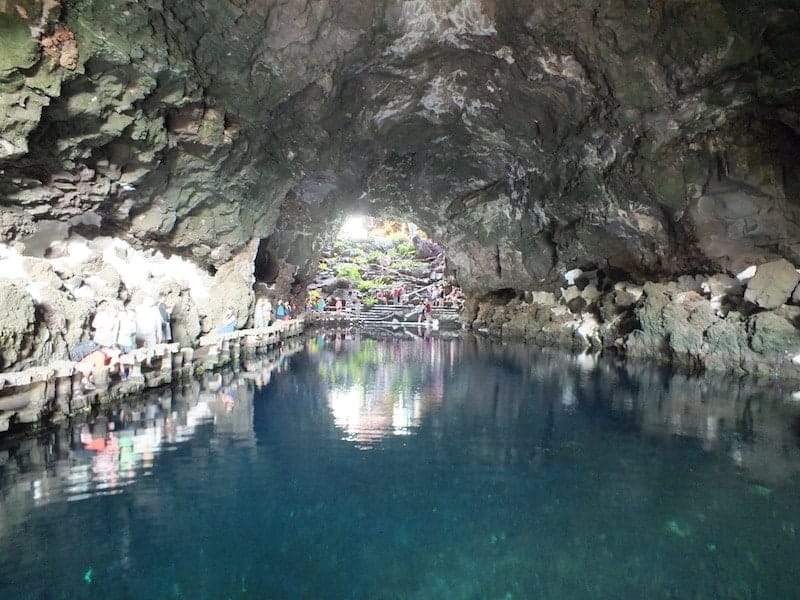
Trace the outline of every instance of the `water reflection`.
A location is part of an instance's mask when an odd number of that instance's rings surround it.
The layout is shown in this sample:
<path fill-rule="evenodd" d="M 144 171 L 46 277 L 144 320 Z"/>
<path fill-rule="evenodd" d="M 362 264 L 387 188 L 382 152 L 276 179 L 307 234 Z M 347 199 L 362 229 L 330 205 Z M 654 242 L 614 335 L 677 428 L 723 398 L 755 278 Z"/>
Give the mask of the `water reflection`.
<path fill-rule="evenodd" d="M 95 406 L 90 414 L 41 434 L 36 439 L 6 440 L 0 451 L 0 501 L 4 505 L 6 518 L 0 519 L 0 536 L 8 526 L 22 524 L 29 509 L 57 501 L 81 501 L 92 497 L 118 494 L 138 479 L 149 476 L 159 453 L 174 450 L 195 437 L 199 428 L 208 427 L 214 436 L 223 436 L 240 444 L 254 444 L 253 415 L 254 391 L 268 387 L 273 373 L 287 371 L 287 358 L 303 349 L 303 342 L 294 342 L 268 354 L 244 361 L 241 370 L 212 373 L 173 388 L 149 391 L 136 401 L 127 400 L 116 406 Z"/>
<path fill-rule="evenodd" d="M 138 478 L 148 476 L 157 456 L 191 439 L 200 427 L 211 427 L 214 434 L 244 445 L 255 445 L 253 394 L 269 386 L 274 374 L 288 371 L 287 357 L 304 349 L 316 378 L 314 393 L 321 393 L 342 439 L 369 450 L 386 437 L 411 435 L 426 426 L 441 437 L 455 414 L 466 415 L 474 423 L 473 452 L 484 461 L 540 461 L 557 451 L 556 432 L 567 429 L 575 432 L 590 425 L 576 417 L 604 415 L 619 427 L 630 429 L 655 442 L 675 437 L 697 440 L 705 451 L 719 453 L 762 482 L 775 482 L 800 473 L 800 404 L 791 401 L 791 387 L 777 382 L 675 374 L 648 365 L 618 364 L 588 355 L 549 354 L 527 346 L 500 346 L 475 337 L 450 338 L 432 337 L 410 340 L 401 334 L 378 339 L 362 336 L 356 331 L 337 331 L 312 337 L 270 356 L 246 361 L 238 372 L 212 373 L 177 388 L 146 394 L 139 403 L 125 403 L 114 409 L 101 407 L 86 417 L 33 439 L 21 441 L 0 450 L 3 501 L 28 497 L 34 507 L 62 497 L 72 501 L 119 492 Z"/>
<path fill-rule="evenodd" d="M 402 436 L 411 434 L 420 426 L 426 411 L 442 402 L 444 391 L 444 361 L 449 359 L 451 367 L 457 355 L 455 340 L 429 337 L 421 343 L 410 343 L 407 338 L 392 336 L 380 340 L 362 337 L 358 331 L 344 331 L 333 333 L 327 343 L 323 335 L 314 338 L 312 355 L 321 381 L 326 389 L 327 402 L 332 414 L 335 426 L 343 432 L 343 439 L 356 442 L 360 449 L 369 449 L 376 442 L 390 435 Z"/>
<path fill-rule="evenodd" d="M 206 375 L 183 386 L 144 396 L 140 402 L 97 408 L 93 413 L 27 440 L 7 441 L 0 451 L 0 594 L 45 598 L 52 581 L 64 585 L 63 572 L 73 573 L 65 588 L 53 587 L 64 597 L 106 593 L 126 597 L 444 597 L 585 597 L 651 597 L 735 596 L 737 590 L 767 589 L 777 598 L 794 584 L 785 567 L 797 559 L 797 485 L 792 479 L 800 470 L 799 407 L 780 383 L 672 375 L 666 370 L 547 352 L 524 346 L 493 344 L 479 338 L 394 335 L 363 337 L 353 330 L 320 334 L 268 357 L 245 360 L 239 369 Z M 73 553 L 75 531 L 81 531 L 82 553 Z"/>

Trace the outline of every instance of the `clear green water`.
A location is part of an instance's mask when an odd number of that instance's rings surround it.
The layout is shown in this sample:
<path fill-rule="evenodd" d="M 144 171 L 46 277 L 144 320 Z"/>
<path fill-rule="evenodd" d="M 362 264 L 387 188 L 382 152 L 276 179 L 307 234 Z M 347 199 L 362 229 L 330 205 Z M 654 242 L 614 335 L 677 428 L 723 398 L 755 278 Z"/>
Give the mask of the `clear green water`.
<path fill-rule="evenodd" d="M 249 363 L 240 371 L 143 398 L 140 404 L 98 410 L 84 423 L 73 421 L 33 439 L 5 444 L 0 454 L 0 598 L 798 598 L 800 556 L 799 405 L 774 381 L 759 385 L 723 379 L 681 377 L 643 367 L 624 367 L 469 339 L 360 339 L 341 336 L 315 339 L 277 362 Z"/>

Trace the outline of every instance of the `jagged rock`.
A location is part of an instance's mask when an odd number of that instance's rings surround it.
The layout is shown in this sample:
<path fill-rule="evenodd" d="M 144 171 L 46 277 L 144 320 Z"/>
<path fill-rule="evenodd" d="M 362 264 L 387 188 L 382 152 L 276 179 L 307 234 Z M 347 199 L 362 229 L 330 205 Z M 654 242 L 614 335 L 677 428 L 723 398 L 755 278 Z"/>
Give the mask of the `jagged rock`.
<path fill-rule="evenodd" d="M 529 302 L 533 304 L 552 305 L 556 305 L 556 300 L 555 296 L 552 292 L 538 291 L 532 291 L 530 292 L 526 292 L 526 295 Z"/>
<path fill-rule="evenodd" d="M 3 309 L 0 313 L 0 368 L 5 369 L 19 368 L 20 363 L 29 356 L 32 350 L 32 335 L 34 331 L 36 322 L 35 315 L 35 308 L 33 300 L 23 287 L 15 283 L 0 280 L 0 305 Z"/>
<path fill-rule="evenodd" d="M 800 277 L 793 264 L 784 259 L 760 265 L 754 277 L 748 281 L 744 299 L 764 309 L 773 309 L 777 308 L 786 302 L 800 281 Z"/>
<path fill-rule="evenodd" d="M 179 343 L 185 347 L 191 347 L 200 335 L 202 331 L 199 311 L 193 299 L 187 290 L 181 290 L 177 295 L 173 295 L 171 302 L 173 306 L 170 313 L 171 317 L 172 341 Z"/>
<path fill-rule="evenodd" d="M 557 291 L 564 272 L 598 272 L 598 292 L 615 281 L 664 281 L 704 273 L 740 270 L 781 258 L 800 265 L 797 150 L 800 8 L 784 0 L 764 0 L 755 11 L 718 0 L 685 3 L 678 12 L 617 0 L 595 6 L 560 1 L 437 0 L 400 4 L 395 0 L 328 0 L 312 6 L 305 0 L 209 0 L 114 4 L 93 0 L 65 3 L 25 1 L 26 17 L 5 6 L 0 81 L 0 201 L 25 216 L 0 221 L 0 238 L 17 241 L 28 234 L 29 223 L 44 219 L 69 223 L 89 236 L 115 231 L 134 245 L 186 256 L 233 289 L 197 309 L 212 323 L 231 294 L 242 313 L 251 310 L 246 275 L 234 275 L 230 267 L 257 235 L 265 247 L 265 279 L 280 297 L 299 298 L 314 277 L 320 251 L 345 213 L 366 211 L 377 217 L 400 215 L 429 231 L 448 251 L 448 272 L 471 298 L 506 290 Z M 783 292 L 760 292 L 752 281 L 747 290 L 758 308 L 773 307 Z M 610 301 L 582 297 L 610 315 L 627 305 L 620 292 Z M 583 292 L 594 282 L 569 281 Z M 738 309 L 737 303 L 712 309 L 712 313 Z M 617 290 L 639 297 L 632 283 Z"/>
<path fill-rule="evenodd" d="M 572 285 L 567 288 L 560 288 L 561 297 L 565 304 L 569 304 L 573 300 L 580 297 L 581 294 L 577 286 Z"/>
<path fill-rule="evenodd" d="M 701 365 L 705 351 L 703 334 L 718 318 L 712 311 L 708 301 L 694 291 L 683 291 L 682 286 L 649 283 L 644 286 L 644 302 L 635 312 L 640 324 L 640 329 L 632 333 L 626 344 L 626 351 L 632 356 L 645 356 L 671 360 L 679 364 Z"/>

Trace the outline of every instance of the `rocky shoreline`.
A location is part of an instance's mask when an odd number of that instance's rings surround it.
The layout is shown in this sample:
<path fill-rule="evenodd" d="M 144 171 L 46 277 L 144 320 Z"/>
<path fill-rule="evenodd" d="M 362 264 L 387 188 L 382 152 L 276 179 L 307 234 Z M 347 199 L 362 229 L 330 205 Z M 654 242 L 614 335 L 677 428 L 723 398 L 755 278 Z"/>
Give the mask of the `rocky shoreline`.
<path fill-rule="evenodd" d="M 710 370 L 767 377 L 800 378 L 800 275 L 792 262 L 782 259 L 747 268 L 737 276 L 725 274 L 685 276 L 673 281 L 639 283 L 618 281 L 603 271 L 575 269 L 564 274 L 563 286 L 554 291 L 507 290 L 487 295 L 469 295 L 459 318 L 471 330 L 505 340 L 521 340 L 544 346 L 608 352 L 629 358 L 661 360 L 685 371 Z M 48 257 L 24 256 L 8 245 L 0 247 L 0 304 L 6 308 L 0 315 L 0 372 L 15 372 L 68 359 L 68 348 L 90 336 L 90 319 L 101 299 L 133 306 L 146 294 L 162 293 L 170 306 L 174 341 L 187 348 L 197 347 L 201 336 L 213 331 L 225 306 L 236 306 L 237 329 L 251 326 L 255 296 L 252 255 L 243 254 L 235 269 L 209 274 L 186 261 L 137 250 L 115 238 L 84 239 L 76 235 L 51 247 Z M 288 280 L 259 291 L 274 298 L 292 298 L 302 307 L 305 290 L 293 290 Z M 420 282 L 442 278 L 441 266 L 432 265 Z"/>
<path fill-rule="evenodd" d="M 639 285 L 628 282 L 611 282 L 600 272 L 578 273 L 566 288 L 561 288 L 559 296 L 551 292 L 527 292 L 512 298 L 492 297 L 469 300 L 463 318 L 474 329 L 503 339 L 532 341 L 543 346 L 610 351 L 629 358 L 664 361 L 684 371 L 710 370 L 767 377 L 800 378 L 800 292 L 798 288 L 800 276 L 794 266 L 785 259 L 751 268 L 739 278 L 723 275 L 683 277 L 675 281 Z"/>

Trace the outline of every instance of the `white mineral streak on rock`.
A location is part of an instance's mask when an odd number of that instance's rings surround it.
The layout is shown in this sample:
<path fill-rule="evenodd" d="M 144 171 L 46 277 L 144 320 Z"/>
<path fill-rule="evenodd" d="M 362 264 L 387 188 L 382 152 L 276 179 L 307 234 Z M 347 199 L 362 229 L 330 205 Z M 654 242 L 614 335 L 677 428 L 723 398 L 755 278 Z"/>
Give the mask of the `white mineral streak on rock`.
<path fill-rule="evenodd" d="M 793 356 L 792 361 L 794 364 L 800 365 L 800 354 L 796 354 L 798 355 Z"/>
<path fill-rule="evenodd" d="M 498 58 L 504 60 L 509 64 L 514 64 L 515 60 L 513 54 L 513 50 L 507 46 L 503 46 L 493 54 Z"/>
<path fill-rule="evenodd" d="M 401 34 L 389 48 L 389 52 L 401 57 L 405 57 L 426 43 L 448 41 L 462 47 L 456 37 L 463 34 L 487 36 L 495 34 L 496 30 L 492 21 L 483 11 L 481 0 L 462 0 L 454 4 L 449 0 L 406 0 L 402 5 L 398 24 Z"/>
<path fill-rule="evenodd" d="M 588 89 L 591 85 L 586 77 L 585 71 L 579 62 L 571 55 L 557 55 L 552 52 L 544 56 L 539 57 L 538 61 L 545 73 L 572 81 L 579 84 L 581 88 Z"/>
<path fill-rule="evenodd" d="M 793 392 L 790 397 L 791 397 L 791 400 L 798 402 L 800 402 L 800 390 Z"/>
<path fill-rule="evenodd" d="M 401 117 L 411 109 L 414 103 L 411 96 L 405 95 L 393 99 L 382 107 L 382 108 L 373 118 L 374 123 L 380 128 L 385 122 L 393 120 L 397 116 Z"/>
<path fill-rule="evenodd" d="M 431 121 L 438 122 L 439 116 L 448 112 L 451 110 L 451 100 L 455 95 L 463 93 L 463 87 L 457 89 L 454 79 L 460 71 L 456 71 L 450 75 L 447 79 L 441 76 L 437 76 L 431 80 L 425 94 L 419 102 L 423 108 L 422 114 Z"/>
<path fill-rule="evenodd" d="M 756 265 L 752 265 L 745 269 L 736 275 L 736 278 L 740 281 L 744 281 L 750 279 L 755 276 L 757 269 Z"/>
<path fill-rule="evenodd" d="M 467 76 L 467 72 L 459 69 L 447 75 L 437 75 L 428 84 L 425 95 L 421 98 L 419 103 L 422 107 L 420 114 L 425 118 L 434 123 L 439 123 L 441 114 L 454 113 L 464 116 L 475 116 L 485 109 L 497 110 L 496 104 L 477 98 L 468 98 L 468 87 L 458 81 Z"/>
<path fill-rule="evenodd" d="M 488 233 L 503 231 L 513 223 L 521 221 L 522 217 L 522 213 L 520 209 L 512 204 L 508 196 L 502 194 L 495 199 L 486 202 L 475 210 L 481 224 Z"/>

